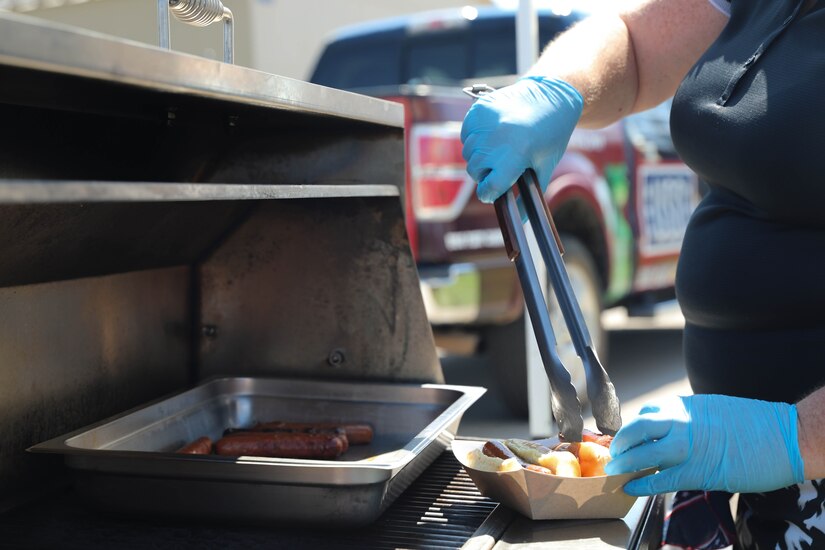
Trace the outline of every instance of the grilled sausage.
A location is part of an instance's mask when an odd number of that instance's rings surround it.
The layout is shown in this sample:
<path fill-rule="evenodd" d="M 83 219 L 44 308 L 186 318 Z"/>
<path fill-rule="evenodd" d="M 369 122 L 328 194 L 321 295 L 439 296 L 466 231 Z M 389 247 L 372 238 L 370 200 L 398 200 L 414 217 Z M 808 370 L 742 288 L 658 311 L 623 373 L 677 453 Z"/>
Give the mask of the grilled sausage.
<path fill-rule="evenodd" d="M 610 447 L 613 437 L 614 436 L 600 434 L 586 429 L 584 429 L 582 435 L 582 442 L 592 442 L 608 448 Z"/>
<path fill-rule="evenodd" d="M 187 454 L 192 454 L 207 455 L 212 453 L 213 443 L 209 437 L 203 436 L 175 451 L 176 453 Z"/>
<path fill-rule="evenodd" d="M 613 436 L 603 434 L 589 430 L 585 428 L 582 432 L 582 442 L 591 442 L 596 443 L 602 446 L 609 448 L 612 442 Z M 559 438 L 562 443 L 564 442 L 564 438 L 560 433 Z"/>
<path fill-rule="evenodd" d="M 483 454 L 487 456 L 501 459 L 508 462 L 516 461 L 523 468 L 544 474 L 553 474 L 551 470 L 543 466 L 537 464 L 533 464 L 525 461 L 519 457 L 500 440 L 488 440 L 482 448 Z M 498 471 L 508 471 L 514 469 L 511 465 L 508 470 L 501 468 Z"/>
<path fill-rule="evenodd" d="M 467 462 L 471 468 L 478 470 L 492 472 L 502 472 L 519 470 L 522 467 L 520 461 L 515 457 L 507 459 L 503 459 L 498 457 L 488 455 L 480 448 L 476 448 L 467 454 Z"/>
<path fill-rule="evenodd" d="M 350 423 L 316 422 L 312 423 L 275 421 L 271 422 L 259 423 L 248 430 L 253 431 L 271 432 L 284 431 L 289 431 L 309 433 L 318 433 L 333 432 L 339 429 L 343 429 L 350 444 L 368 444 L 372 441 L 374 434 L 373 428 L 369 424 L 363 423 Z"/>
<path fill-rule="evenodd" d="M 489 457 L 494 457 L 504 459 L 514 458 L 517 456 L 500 440 L 488 440 L 482 448 L 482 452 Z"/>
<path fill-rule="evenodd" d="M 299 430 L 280 428 L 276 428 L 258 429 L 256 425 L 250 428 L 229 428 L 224 430 L 223 437 L 231 437 L 239 435 L 251 434 L 274 433 L 310 434 L 327 434 L 338 435 L 346 439 L 349 445 L 345 430 L 339 427 L 333 429 L 315 430 Z"/>
<path fill-rule="evenodd" d="M 327 433 L 319 433 L 261 432 L 257 433 L 248 432 L 234 434 L 221 439 L 215 444 L 216 454 L 226 456 L 253 456 L 308 459 L 329 459 L 338 457 L 345 452 L 348 446 L 346 437 L 337 434 Z"/>

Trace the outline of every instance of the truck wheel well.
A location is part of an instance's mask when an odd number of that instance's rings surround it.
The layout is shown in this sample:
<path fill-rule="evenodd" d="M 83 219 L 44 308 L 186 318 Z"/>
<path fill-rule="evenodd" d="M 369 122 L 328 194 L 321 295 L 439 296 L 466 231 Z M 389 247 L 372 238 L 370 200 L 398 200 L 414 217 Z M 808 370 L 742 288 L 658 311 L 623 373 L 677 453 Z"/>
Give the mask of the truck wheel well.
<path fill-rule="evenodd" d="M 564 203 L 553 210 L 553 217 L 559 232 L 570 234 L 580 240 L 591 253 L 596 266 L 602 291 L 606 289 L 608 278 L 608 253 L 603 228 L 592 208 L 584 200 L 571 200 Z"/>

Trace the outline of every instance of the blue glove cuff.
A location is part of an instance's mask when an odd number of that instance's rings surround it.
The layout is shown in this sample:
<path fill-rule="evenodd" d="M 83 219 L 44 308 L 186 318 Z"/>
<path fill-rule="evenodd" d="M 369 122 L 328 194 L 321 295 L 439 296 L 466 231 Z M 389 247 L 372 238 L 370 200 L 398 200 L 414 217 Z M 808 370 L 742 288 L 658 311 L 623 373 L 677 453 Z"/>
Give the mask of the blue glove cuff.
<path fill-rule="evenodd" d="M 555 78 L 546 77 L 539 75 L 525 75 L 518 80 L 531 80 L 543 86 L 553 93 L 563 95 L 574 109 L 578 112 L 577 119 L 581 116 L 584 104 L 584 99 L 580 92 L 575 87 L 563 80 Z"/>
<path fill-rule="evenodd" d="M 787 433 L 783 433 L 790 463 L 796 483 L 800 483 L 804 482 L 804 464 L 798 442 L 798 412 L 795 404 L 790 405 L 778 402 L 777 406 L 785 406 L 789 407 L 789 423 Z"/>
<path fill-rule="evenodd" d="M 467 171 L 478 184 L 477 195 L 482 202 L 492 202 L 506 192 L 526 169 L 534 169 L 544 192 L 549 183 L 554 169 L 560 160 L 583 110 L 583 97 L 569 84 L 560 80 L 538 76 L 522 77 L 515 83 L 483 96 L 470 107 L 462 125 L 461 138 L 463 145 L 462 155 L 467 162 Z"/>

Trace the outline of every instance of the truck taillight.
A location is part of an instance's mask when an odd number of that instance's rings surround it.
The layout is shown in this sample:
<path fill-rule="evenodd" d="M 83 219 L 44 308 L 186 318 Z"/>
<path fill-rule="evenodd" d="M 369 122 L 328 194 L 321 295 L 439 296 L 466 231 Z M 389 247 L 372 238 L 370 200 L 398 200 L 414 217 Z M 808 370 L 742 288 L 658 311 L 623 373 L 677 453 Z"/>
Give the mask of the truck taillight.
<path fill-rule="evenodd" d="M 461 122 L 450 122 L 435 124 L 418 124 L 413 126 L 410 137 L 410 179 L 414 213 L 419 220 L 430 221 L 450 221 L 458 217 L 474 189 L 474 184 L 466 172 L 466 165 L 461 154 L 462 145 L 460 141 Z"/>

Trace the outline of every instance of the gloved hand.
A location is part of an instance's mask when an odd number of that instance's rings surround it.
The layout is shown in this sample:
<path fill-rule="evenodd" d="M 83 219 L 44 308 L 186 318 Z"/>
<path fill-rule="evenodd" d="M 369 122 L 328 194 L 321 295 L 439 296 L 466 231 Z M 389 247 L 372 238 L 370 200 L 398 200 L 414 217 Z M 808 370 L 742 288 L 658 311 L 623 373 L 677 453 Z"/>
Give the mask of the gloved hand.
<path fill-rule="evenodd" d="M 613 460 L 606 465 L 605 472 L 611 475 L 636 471 L 657 466 L 661 471 L 626 483 L 625 492 L 637 496 L 684 490 L 722 490 L 730 492 L 766 492 L 802 482 L 804 478 L 804 467 L 797 440 L 797 413 L 795 405 L 716 395 L 697 395 L 669 399 L 643 407 L 639 416 L 624 425 L 613 439 L 610 449 Z"/>
<path fill-rule="evenodd" d="M 478 99 L 467 113 L 462 128 L 463 156 L 467 163 L 467 171 L 478 184 L 477 195 L 481 201 L 490 203 L 506 192 L 526 169 L 531 168 L 535 171 L 544 192 L 552 173 L 567 146 L 570 137 L 582 113 L 583 99 L 577 90 L 564 81 L 530 75 L 519 80 L 514 84 L 485 95 Z"/>

